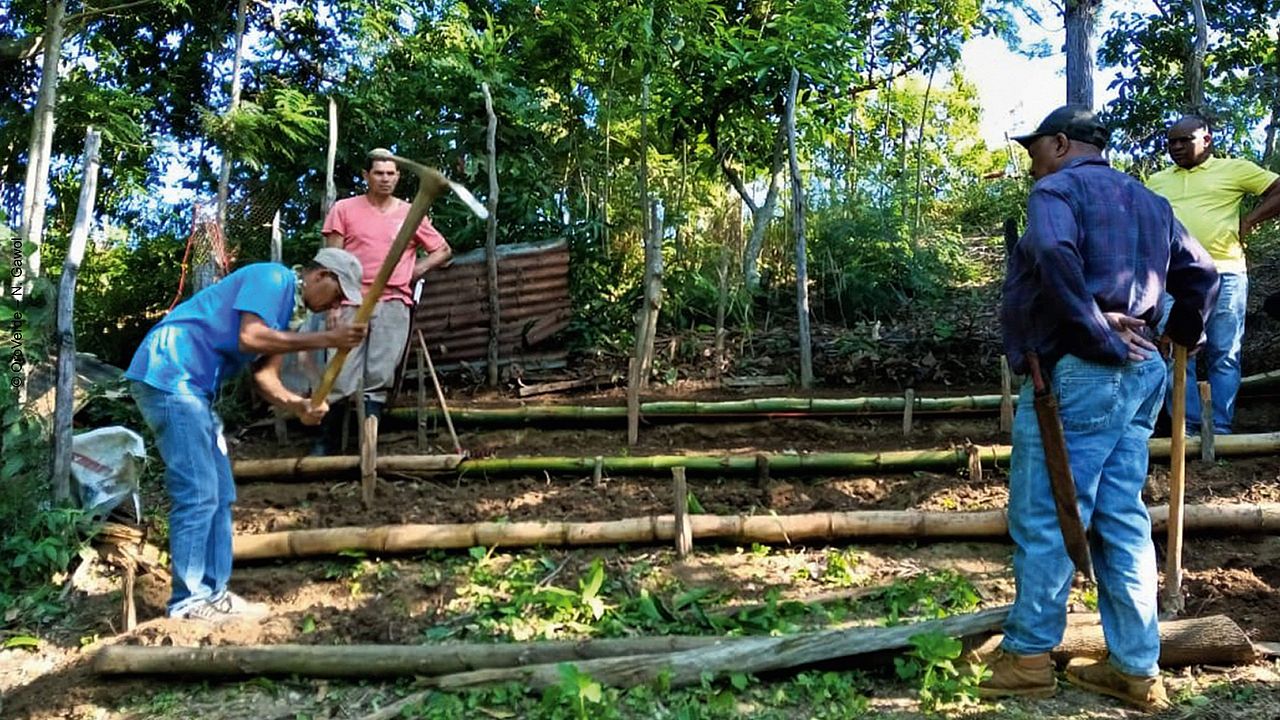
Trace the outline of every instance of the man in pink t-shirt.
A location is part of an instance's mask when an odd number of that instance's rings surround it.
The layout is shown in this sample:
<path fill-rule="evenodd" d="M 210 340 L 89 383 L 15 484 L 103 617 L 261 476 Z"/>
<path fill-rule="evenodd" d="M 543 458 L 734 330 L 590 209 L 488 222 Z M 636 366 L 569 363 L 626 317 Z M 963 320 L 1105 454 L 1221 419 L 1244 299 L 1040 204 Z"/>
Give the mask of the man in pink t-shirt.
<path fill-rule="evenodd" d="M 453 252 L 444 238 L 425 218 L 390 277 L 370 320 L 367 340 L 351 351 L 328 399 L 335 412 L 329 412 L 325 434 L 312 454 L 326 454 L 339 450 L 341 421 L 345 414 L 341 403 L 363 386 L 365 414 L 379 417 L 409 336 L 413 301 L 412 286 L 422 275 L 448 262 Z M 327 246 L 342 248 L 356 256 L 364 269 L 363 286 L 366 293 L 379 271 L 407 214 L 410 204 L 392 195 L 401 176 L 394 161 L 367 159 L 362 174 L 367 186 L 366 194 L 339 200 L 329 212 L 322 230 Z M 357 306 L 349 305 L 342 309 L 344 319 L 354 315 Z M 418 258 L 417 249 L 422 248 L 426 254 Z"/>

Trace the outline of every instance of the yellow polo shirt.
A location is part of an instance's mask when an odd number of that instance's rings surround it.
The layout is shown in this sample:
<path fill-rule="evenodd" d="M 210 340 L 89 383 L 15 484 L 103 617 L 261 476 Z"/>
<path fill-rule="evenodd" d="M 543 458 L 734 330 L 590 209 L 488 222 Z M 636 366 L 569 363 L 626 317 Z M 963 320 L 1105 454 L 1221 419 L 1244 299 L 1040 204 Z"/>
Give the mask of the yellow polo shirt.
<path fill-rule="evenodd" d="M 1244 159 L 1210 157 L 1201 164 L 1188 170 L 1175 165 L 1152 175 L 1145 181 L 1148 188 L 1169 200 L 1176 217 L 1212 256 L 1219 272 L 1244 273 L 1246 269 L 1244 251 L 1239 239 L 1240 204 L 1245 194 L 1260 195 L 1280 176 Z"/>

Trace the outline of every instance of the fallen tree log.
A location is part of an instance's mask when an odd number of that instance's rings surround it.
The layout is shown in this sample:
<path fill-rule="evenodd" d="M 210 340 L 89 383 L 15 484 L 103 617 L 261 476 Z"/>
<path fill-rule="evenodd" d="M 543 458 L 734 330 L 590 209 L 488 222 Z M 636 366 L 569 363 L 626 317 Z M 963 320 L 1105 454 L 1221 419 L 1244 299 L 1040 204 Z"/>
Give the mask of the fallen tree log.
<path fill-rule="evenodd" d="M 675 523 L 673 514 L 597 522 L 488 522 L 449 524 L 418 524 L 297 530 L 237 535 L 232 546 L 236 561 L 276 558 L 328 555 L 347 550 L 390 553 L 483 546 L 520 547 L 667 543 L 674 539 Z M 1004 511 L 948 512 L 908 510 L 807 513 L 794 515 L 726 516 L 701 514 L 690 516 L 693 538 L 735 542 L 786 543 L 817 540 L 828 541 L 855 538 L 913 539 L 1006 538 L 1007 524 Z M 1280 533 L 1280 503 L 1234 505 L 1194 505 L 1185 507 L 1185 530 L 1248 533 Z M 1167 505 L 1150 508 L 1154 531 L 1162 530 L 1167 519 Z"/>
<path fill-rule="evenodd" d="M 772 474 L 872 473 L 951 469 L 970 466 L 972 453 L 976 453 L 982 466 L 988 468 L 1010 463 L 1011 446 L 991 445 L 917 450 L 816 453 L 760 453 L 725 455 L 669 455 L 604 457 L 600 459 L 604 471 L 614 474 L 669 474 L 673 467 L 685 467 L 688 472 L 710 474 L 756 474 L 760 456 L 767 459 Z M 500 458 L 462 458 L 456 455 L 436 456 L 407 456 L 380 456 L 378 470 L 405 472 L 435 472 L 455 470 L 461 475 L 510 475 L 552 473 L 583 475 L 591 473 L 597 464 L 596 457 L 527 456 Z M 270 478 L 277 481 L 359 470 L 359 457 L 343 457 L 313 457 L 238 461 L 233 464 L 233 473 L 238 480 Z M 1216 437 L 1216 453 L 1224 457 L 1280 452 L 1280 432 L 1270 433 L 1227 435 Z M 1170 440 L 1152 439 L 1149 444 L 1152 459 L 1169 458 Z M 1200 441 L 1199 437 L 1186 439 L 1186 453 L 1199 455 Z"/>
<path fill-rule="evenodd" d="M 754 674 L 906 647 L 914 635 L 933 633 L 962 637 L 989 631 L 1001 625 L 1009 610 L 1007 606 L 971 614 L 885 628 L 861 627 L 773 637 L 753 637 L 728 640 L 707 647 L 669 653 L 603 658 L 575 663 L 578 670 L 605 685 L 625 688 L 652 683 L 661 679 L 665 687 L 678 688 L 700 683 L 705 672 L 714 675 L 735 672 Z M 420 683 L 436 689 L 455 690 L 500 683 L 518 682 L 536 691 L 555 686 L 563 681 L 559 662 L 518 667 L 482 670 L 425 678 Z M 366 720 L 390 720 L 399 716 L 405 707 L 420 702 L 429 694 L 429 690 L 405 698 L 361 719 Z"/>
<path fill-rule="evenodd" d="M 724 641 L 716 637 L 668 636 L 595 640 L 504 643 L 420 645 L 301 645 L 176 647 L 168 646 L 149 647 L 124 645 L 107 646 L 98 651 L 93 660 L 93 672 L 103 675 L 142 674 L 231 678 L 270 675 L 293 675 L 336 678 L 383 678 L 450 674 L 478 669 L 577 661 L 608 657 L 656 654 L 705 647 Z"/>
<path fill-rule="evenodd" d="M 1160 645 L 1159 665 L 1165 668 L 1207 664 L 1228 666 L 1253 662 L 1259 656 L 1249 638 L 1234 621 L 1222 614 L 1207 617 L 1179 619 L 1159 623 Z M 1059 666 L 1076 657 L 1101 658 L 1108 652 L 1098 614 L 1071 614 L 1061 644 L 1051 652 Z M 981 645 L 979 652 L 994 650 L 1004 637 L 996 634 Z"/>

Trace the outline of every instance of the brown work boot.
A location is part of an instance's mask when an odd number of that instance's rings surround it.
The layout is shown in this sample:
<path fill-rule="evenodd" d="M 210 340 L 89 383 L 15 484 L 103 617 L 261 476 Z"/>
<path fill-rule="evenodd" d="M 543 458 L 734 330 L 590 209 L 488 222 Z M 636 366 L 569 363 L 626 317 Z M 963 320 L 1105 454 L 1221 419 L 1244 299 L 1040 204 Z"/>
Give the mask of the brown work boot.
<path fill-rule="evenodd" d="M 1053 662 L 1049 653 L 1029 655 L 1020 655 L 997 649 L 994 653 L 974 659 L 984 665 L 991 676 L 979 684 L 977 689 L 979 696 L 984 698 L 1019 697 L 1046 698 L 1056 694 L 1057 684 Z"/>
<path fill-rule="evenodd" d="M 1149 712 L 1156 712 L 1167 709 L 1171 706 L 1160 676 L 1144 677 L 1126 674 L 1118 670 L 1106 660 L 1096 661 L 1076 659 L 1069 664 L 1066 670 L 1067 680 L 1076 686 L 1119 699 L 1130 705 Z"/>

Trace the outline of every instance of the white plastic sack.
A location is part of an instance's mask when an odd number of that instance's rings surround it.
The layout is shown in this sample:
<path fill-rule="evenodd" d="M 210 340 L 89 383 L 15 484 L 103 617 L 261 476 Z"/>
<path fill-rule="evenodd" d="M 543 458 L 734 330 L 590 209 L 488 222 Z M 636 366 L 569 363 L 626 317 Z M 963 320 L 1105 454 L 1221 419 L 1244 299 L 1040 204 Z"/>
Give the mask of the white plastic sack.
<path fill-rule="evenodd" d="M 123 427 L 112 426 L 73 436 L 71 472 L 78 486 L 81 508 L 94 517 L 106 516 L 127 498 L 132 497 L 135 517 L 141 517 L 138 495 L 139 477 L 146 461 L 144 440 L 138 433 Z"/>

